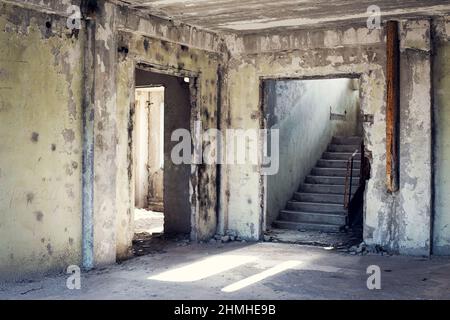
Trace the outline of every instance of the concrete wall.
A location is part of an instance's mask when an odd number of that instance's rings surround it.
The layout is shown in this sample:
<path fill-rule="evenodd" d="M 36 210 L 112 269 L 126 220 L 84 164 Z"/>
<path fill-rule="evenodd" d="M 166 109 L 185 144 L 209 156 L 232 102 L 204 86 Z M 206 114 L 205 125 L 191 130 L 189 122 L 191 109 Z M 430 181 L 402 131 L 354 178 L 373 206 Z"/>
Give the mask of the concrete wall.
<path fill-rule="evenodd" d="M 3 137 L 0 142 L 0 198 L 0 275 L 7 279 L 32 273 L 62 270 L 72 263 L 89 267 L 107 264 L 130 255 L 133 226 L 134 197 L 130 172 L 132 167 L 131 146 L 132 119 L 134 110 L 134 72 L 137 62 L 145 62 L 171 73 L 188 73 L 198 75 L 198 85 L 195 98 L 195 119 L 201 120 L 204 128 L 217 127 L 217 109 L 218 75 L 221 53 L 220 39 L 215 34 L 192 27 L 153 17 L 101 0 L 97 1 L 97 6 L 83 9 L 92 20 L 82 20 L 81 31 L 67 28 L 67 6 L 78 1 L 13 1 L 0 1 L 0 35 L 2 46 L 0 50 L 0 129 Z M 216 230 L 216 166 L 199 166 L 191 175 L 189 185 L 189 203 L 193 213 L 191 234 L 194 239 L 209 238 Z"/>
<path fill-rule="evenodd" d="M 400 167 L 400 189 L 398 193 L 393 194 L 391 199 L 386 199 L 385 205 L 392 205 L 389 209 L 385 206 L 383 214 L 378 214 L 378 230 L 374 231 L 375 241 L 383 235 L 389 242 L 392 249 L 404 254 L 421 255 L 430 255 L 431 243 L 432 177 L 431 157 L 432 135 L 431 127 L 432 111 L 431 88 L 431 68 L 430 21 L 422 21 L 410 21 L 401 25 L 400 60 L 400 153 L 399 157 Z M 367 212 L 371 204 L 366 203 Z"/>
<path fill-rule="evenodd" d="M 81 264 L 81 188 L 82 120 L 83 34 L 73 35 L 64 27 L 67 20 L 0 3 L 0 103 L 0 279 L 10 279 L 50 271 L 61 271 L 71 264 Z"/>
<path fill-rule="evenodd" d="M 434 88 L 434 113 L 435 134 L 436 134 L 434 147 L 435 157 L 435 169 L 434 173 L 435 181 L 435 209 L 434 226 L 433 253 L 445 255 L 450 255 L 450 148 L 450 41 L 450 22 L 441 20 L 437 24 L 436 30 L 437 36 L 437 42 L 435 47 L 434 74 L 433 78 Z"/>
<path fill-rule="evenodd" d="M 139 16 L 139 12 L 134 12 L 121 8 L 118 13 L 119 27 L 118 46 L 127 50 L 119 54 L 117 64 L 117 131 L 118 135 L 117 168 L 117 204 L 118 208 L 117 221 L 117 251 L 118 257 L 129 256 L 132 236 L 134 231 L 131 204 L 134 198 L 129 164 L 130 144 L 130 131 L 132 127 L 130 120 L 134 112 L 134 96 L 129 94 L 134 90 L 134 75 L 136 64 L 141 63 L 161 72 L 175 75 L 190 76 L 197 79 L 195 86 L 190 88 L 195 100 L 191 101 L 192 113 L 190 128 L 192 133 L 195 119 L 201 121 L 203 129 L 217 128 L 219 116 L 218 105 L 219 79 L 219 73 L 222 57 L 218 37 L 212 34 L 181 25 L 172 25 L 164 20 L 154 20 Z M 207 239 L 215 233 L 217 223 L 216 204 L 217 206 L 216 166 L 199 165 L 190 173 L 189 184 L 189 201 L 191 208 L 191 238 L 196 239 Z"/>
<path fill-rule="evenodd" d="M 263 88 L 274 87 L 272 92 L 266 93 L 265 113 L 267 120 L 267 128 L 280 129 L 279 158 L 279 173 L 267 177 L 267 201 L 266 222 L 267 228 L 278 217 L 279 211 L 285 207 L 286 203 L 304 180 L 319 159 L 334 135 L 341 136 L 348 136 L 357 135 L 359 114 L 359 90 L 353 90 L 353 82 L 358 80 L 343 78 L 344 79 L 300 80 L 266 80 Z M 345 120 L 331 120 L 330 113 L 346 115 Z"/>
<path fill-rule="evenodd" d="M 259 82 L 260 78 L 306 77 L 355 74 L 361 78 L 361 109 L 364 114 L 373 115 L 373 122 L 365 122 L 363 126 L 366 151 L 371 163 L 371 178 L 367 183 L 365 194 L 364 223 L 364 239 L 369 244 L 379 244 L 393 251 L 406 254 L 428 255 L 430 251 L 431 223 L 431 136 L 430 24 L 427 20 L 402 21 L 400 29 L 402 69 L 401 86 L 401 117 L 400 132 L 401 156 L 400 191 L 392 194 L 388 193 L 386 187 L 386 125 L 385 121 L 386 105 L 386 81 L 385 76 L 386 58 L 385 35 L 383 30 L 369 31 L 364 25 L 331 29 L 297 31 L 262 35 L 229 36 L 226 40 L 231 56 L 228 63 L 229 69 L 226 80 L 228 99 L 224 101 L 223 109 L 226 116 L 222 123 L 224 127 L 258 128 L 261 120 L 259 109 Z M 253 239 L 259 239 L 264 226 L 260 218 L 264 202 L 259 173 L 250 166 L 225 166 L 222 170 L 222 188 L 224 192 L 222 199 L 220 218 L 222 229 L 236 229 L 240 235 Z"/>
<path fill-rule="evenodd" d="M 375 119 L 374 125 L 364 124 L 366 145 L 376 156 L 376 162 L 383 166 L 385 130 L 384 114 L 385 104 L 385 82 L 384 75 L 385 55 L 384 32 L 376 30 L 369 34 L 364 27 L 349 27 L 340 29 L 301 31 L 284 34 L 274 34 L 265 36 L 249 35 L 227 39 L 227 44 L 231 54 L 226 82 L 228 99 L 224 101 L 223 109 L 226 116 L 221 123 L 223 127 L 259 128 L 261 119 L 259 108 L 260 78 L 298 78 L 324 76 L 343 76 L 351 74 L 361 77 L 361 106 L 362 112 L 373 115 Z M 226 196 L 222 198 L 220 217 L 225 229 L 236 229 L 241 236 L 259 240 L 263 231 L 262 210 L 264 192 L 261 187 L 259 171 L 255 172 L 251 166 L 224 166 L 221 187 Z M 379 171 L 374 173 L 383 182 L 385 172 Z M 373 186 L 369 186 L 370 192 L 383 193 L 385 188 L 375 192 Z"/>
<path fill-rule="evenodd" d="M 431 53 L 430 20 L 410 20 L 401 22 L 402 92 L 400 134 L 401 154 L 400 191 L 393 194 L 386 193 L 385 182 L 385 34 L 379 30 L 369 32 L 362 24 L 342 28 L 293 31 L 260 35 L 223 35 L 224 43 L 219 35 L 187 25 L 149 16 L 139 11 L 99 0 L 96 7 L 84 8 L 92 19 L 83 21 L 81 30 L 71 30 L 66 27 L 68 1 L 1 1 L 0 14 L 0 129 L 2 136 L 0 143 L 0 274 L 7 278 L 32 272 L 44 272 L 83 262 L 86 267 L 99 266 L 129 256 L 133 229 L 133 193 L 131 145 L 132 120 L 134 109 L 134 73 L 136 64 L 142 63 L 167 73 L 197 77 L 191 121 L 200 120 L 204 130 L 211 128 L 230 128 L 259 129 L 262 118 L 260 103 L 260 79 L 265 78 L 358 75 L 361 80 L 361 111 L 373 116 L 374 122 L 364 123 L 364 138 L 372 170 L 366 189 L 364 239 L 370 244 L 379 244 L 400 253 L 425 254 L 430 253 L 432 196 Z M 251 165 L 221 166 L 219 179 L 216 166 L 198 165 L 190 174 L 191 238 L 206 239 L 215 233 L 217 222 L 221 231 L 234 228 L 243 238 L 260 239 L 263 228 L 263 192 L 259 169 Z M 447 220 L 438 214 L 435 220 L 435 241 L 446 248 Z M 439 31 L 448 37 L 449 29 L 447 21 Z"/>

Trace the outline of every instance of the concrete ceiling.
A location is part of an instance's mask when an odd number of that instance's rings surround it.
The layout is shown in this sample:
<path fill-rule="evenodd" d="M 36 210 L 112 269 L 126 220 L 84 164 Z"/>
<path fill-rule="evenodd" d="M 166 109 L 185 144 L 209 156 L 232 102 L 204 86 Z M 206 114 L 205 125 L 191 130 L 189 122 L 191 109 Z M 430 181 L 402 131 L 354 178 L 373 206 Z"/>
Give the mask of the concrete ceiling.
<path fill-rule="evenodd" d="M 393 18 L 403 16 L 424 16 L 439 15 L 450 12 L 450 0 L 317 0 L 181 0 L 116 0 L 116 1 L 157 16 L 168 18 L 214 31 L 245 32 L 257 32 L 267 29 L 306 28 L 341 23 L 358 22 L 368 20 L 367 8 L 372 5 L 380 6 L 383 18 Z"/>

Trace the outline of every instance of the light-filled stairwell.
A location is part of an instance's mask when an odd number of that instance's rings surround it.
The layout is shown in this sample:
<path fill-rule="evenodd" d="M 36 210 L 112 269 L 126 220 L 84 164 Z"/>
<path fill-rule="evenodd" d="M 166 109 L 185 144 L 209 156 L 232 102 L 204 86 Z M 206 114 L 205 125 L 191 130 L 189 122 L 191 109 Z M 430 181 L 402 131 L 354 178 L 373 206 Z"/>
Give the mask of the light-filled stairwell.
<path fill-rule="evenodd" d="M 348 221 L 348 212 L 344 205 L 345 200 L 346 176 L 349 171 L 348 168 L 349 159 L 354 155 L 352 179 L 352 196 L 358 188 L 360 179 L 361 153 L 360 154 L 361 142 L 361 138 L 356 136 L 349 137 L 333 137 L 331 142 L 311 172 L 300 186 L 297 192 L 294 193 L 293 197 L 286 205 L 285 209 L 281 211 L 277 220 L 272 224 L 276 228 L 298 230 L 317 230 L 327 232 L 338 232 L 346 226 Z M 350 178 L 348 178 L 348 184 L 350 184 Z"/>

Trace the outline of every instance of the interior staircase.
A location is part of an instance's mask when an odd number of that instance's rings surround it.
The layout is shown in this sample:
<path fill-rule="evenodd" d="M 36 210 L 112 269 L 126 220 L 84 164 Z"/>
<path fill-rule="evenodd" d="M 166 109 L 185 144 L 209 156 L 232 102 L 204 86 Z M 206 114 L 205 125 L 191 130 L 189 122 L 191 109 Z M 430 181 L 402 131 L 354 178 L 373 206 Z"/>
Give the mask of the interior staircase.
<path fill-rule="evenodd" d="M 273 224 L 275 228 L 298 230 L 316 230 L 326 232 L 338 232 L 346 226 L 348 213 L 344 206 L 345 181 L 347 172 L 347 163 L 352 154 L 357 150 L 353 165 L 352 196 L 359 186 L 361 158 L 360 148 L 362 137 L 352 136 L 350 137 L 333 137 L 331 142 L 321 158 L 317 163 L 293 197 L 287 204 L 285 210 L 281 211 L 278 218 Z"/>

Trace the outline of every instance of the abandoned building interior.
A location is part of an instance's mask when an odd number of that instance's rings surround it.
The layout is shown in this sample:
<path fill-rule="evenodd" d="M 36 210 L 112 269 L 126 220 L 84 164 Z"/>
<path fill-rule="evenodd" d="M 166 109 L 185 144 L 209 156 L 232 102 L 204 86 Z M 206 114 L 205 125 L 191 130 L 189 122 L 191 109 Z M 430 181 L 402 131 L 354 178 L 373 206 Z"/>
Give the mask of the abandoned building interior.
<path fill-rule="evenodd" d="M 450 49 L 450 2 L 443 0 L 281 1 L 191 0 L 0 0 L 0 281 L 8 282 L 63 272 L 72 264 L 88 271 L 132 259 L 141 240 L 165 242 L 173 238 L 187 243 L 208 245 L 234 241 L 234 245 L 260 245 L 287 234 L 294 240 L 354 233 L 358 244 L 363 241 L 366 248 L 401 256 L 435 258 L 450 256 Z M 256 150 L 244 149 L 249 156 L 269 155 L 277 172 L 266 174 L 261 163 L 174 163 L 173 153 L 180 141 L 173 133 L 182 128 L 193 134 L 233 129 L 268 132 L 266 142 L 278 141 Z M 227 140 L 203 139 L 199 145 L 190 141 L 191 151 L 212 149 L 215 156 Z M 369 28 L 369 6 L 380 8 L 379 24 Z M 292 243 L 272 254 L 293 255 Z"/>

